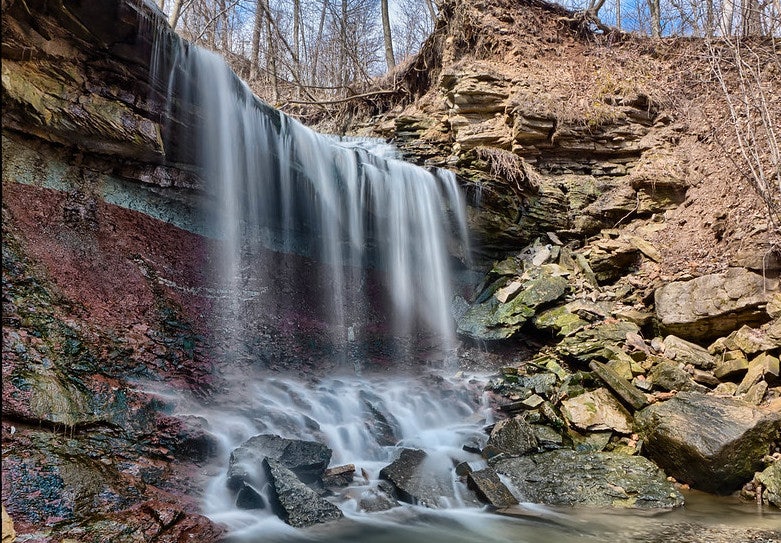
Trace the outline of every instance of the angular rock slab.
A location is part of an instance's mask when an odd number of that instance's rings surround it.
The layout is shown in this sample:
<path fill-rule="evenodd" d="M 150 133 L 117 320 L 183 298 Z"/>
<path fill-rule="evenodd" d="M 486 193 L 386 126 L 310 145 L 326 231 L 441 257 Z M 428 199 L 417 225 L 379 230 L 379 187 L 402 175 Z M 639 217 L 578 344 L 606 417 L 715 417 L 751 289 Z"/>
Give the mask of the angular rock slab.
<path fill-rule="evenodd" d="M 263 462 L 263 467 L 269 480 L 271 489 L 271 504 L 274 511 L 280 518 L 290 525 L 296 527 L 305 527 L 340 518 L 344 515 L 339 508 L 321 497 L 313 490 L 300 481 L 297 476 L 280 462 L 267 458 Z"/>
<path fill-rule="evenodd" d="M 777 460 L 761 472 L 756 474 L 755 481 L 761 484 L 763 488 L 762 498 L 764 502 L 769 503 L 777 507 L 781 508 L 781 461 Z"/>
<path fill-rule="evenodd" d="M 495 507 L 500 508 L 518 504 L 518 501 L 509 490 L 501 481 L 495 471 L 491 467 L 472 472 L 467 475 L 467 483 L 469 488 L 474 490 L 480 500 Z"/>
<path fill-rule="evenodd" d="M 644 452 L 670 475 L 697 488 L 712 492 L 731 492 L 750 479 L 761 466 L 761 459 L 768 451 L 771 444 L 781 436 L 781 403 L 777 402 L 763 410 L 739 399 L 706 395 L 694 392 L 680 392 L 671 400 L 649 406 L 637 414 L 635 420 L 637 429 L 644 437 Z"/>
<path fill-rule="evenodd" d="M 606 388 L 600 388 L 593 391 L 587 392 L 573 398 L 562 401 L 562 412 L 566 419 L 577 428 L 586 431 L 593 431 L 614 430 L 623 434 L 628 434 L 632 432 L 632 416 L 615 398 Z"/>
<path fill-rule="evenodd" d="M 685 339 L 695 340 L 709 340 L 727 334 L 743 325 L 758 325 L 770 319 L 764 309 L 771 292 L 778 289 L 778 280 L 765 280 L 761 275 L 741 268 L 732 268 L 723 273 L 707 275 L 688 281 L 672 282 L 657 289 L 655 293 L 655 303 L 656 313 L 663 330 Z"/>
<path fill-rule="evenodd" d="M 393 485 L 398 499 L 407 503 L 436 508 L 456 498 L 451 476 L 449 471 L 428 456 L 424 451 L 415 449 L 403 449 L 398 459 L 380 470 L 380 479 L 388 481 Z"/>
<path fill-rule="evenodd" d="M 231 453 L 229 461 L 228 474 L 228 487 L 235 491 L 239 490 L 247 483 L 262 484 L 262 463 L 265 458 L 276 460 L 295 473 L 302 482 L 311 483 L 318 481 L 322 476 L 330 460 L 332 452 L 327 446 L 311 441 L 293 440 L 270 434 L 262 434 L 249 439 Z"/>
<path fill-rule="evenodd" d="M 491 433 L 488 441 L 483 451 L 483 456 L 487 457 L 502 453 L 514 455 L 520 455 L 529 453 L 537 450 L 538 442 L 533 428 L 521 416 L 516 416 L 499 422 L 495 425 Z"/>
<path fill-rule="evenodd" d="M 508 477 L 520 501 L 552 505 L 604 506 L 645 509 L 672 508 L 683 505 L 683 497 L 666 478 L 663 472 L 646 458 L 618 453 L 598 452 L 581 453 L 563 449 L 523 457 L 503 459 L 493 463 L 493 470 Z"/>

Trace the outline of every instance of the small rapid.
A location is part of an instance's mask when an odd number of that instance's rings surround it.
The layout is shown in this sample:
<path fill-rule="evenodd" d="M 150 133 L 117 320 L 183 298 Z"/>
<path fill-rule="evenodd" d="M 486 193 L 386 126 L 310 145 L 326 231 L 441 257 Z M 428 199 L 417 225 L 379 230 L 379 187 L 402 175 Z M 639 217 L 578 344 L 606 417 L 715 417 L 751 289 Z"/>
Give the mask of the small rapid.
<path fill-rule="evenodd" d="M 353 481 L 345 487 L 329 488 L 329 500 L 336 504 L 350 521 L 361 523 L 389 522 L 388 515 L 375 512 L 377 499 L 384 499 L 378 487 L 381 469 L 396 459 L 402 449 L 417 449 L 426 452 L 425 477 L 443 480 L 450 486 L 446 495 L 437 496 L 435 509 L 480 509 L 455 472 L 455 465 L 465 461 L 477 469 L 484 463 L 478 455 L 464 450 L 464 445 L 482 446 L 487 438 L 484 429 L 493 419 L 482 390 L 483 381 L 475 378 L 431 376 L 423 378 L 341 376 L 309 382 L 291 378 L 273 377 L 249 384 L 243 392 L 241 405 L 226 411 L 210 410 L 199 415 L 207 419 L 221 446 L 219 468 L 208 487 L 205 499 L 205 513 L 214 520 L 228 525 L 235 534 L 296 533 L 268 509 L 242 509 L 236 505 L 236 495 L 228 489 L 226 473 L 230 453 L 251 437 L 262 434 L 271 434 L 291 439 L 313 441 L 324 444 L 332 450 L 330 466 L 354 465 Z"/>

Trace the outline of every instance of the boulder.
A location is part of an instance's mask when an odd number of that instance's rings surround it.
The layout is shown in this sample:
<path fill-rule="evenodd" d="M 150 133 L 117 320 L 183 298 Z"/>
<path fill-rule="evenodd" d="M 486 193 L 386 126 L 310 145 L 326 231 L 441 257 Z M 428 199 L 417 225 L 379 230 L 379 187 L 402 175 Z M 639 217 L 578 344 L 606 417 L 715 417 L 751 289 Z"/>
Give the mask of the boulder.
<path fill-rule="evenodd" d="M 776 506 L 781 508 L 781 460 L 777 460 L 768 467 L 755 475 L 755 481 L 762 485 L 762 501 Z"/>
<path fill-rule="evenodd" d="M 781 432 L 781 410 L 777 404 L 762 410 L 739 399 L 689 392 L 681 392 L 668 401 L 651 405 L 638 413 L 635 420 L 637 429 L 645 439 L 643 451 L 669 474 L 679 480 L 702 490 L 716 492 L 731 492 L 752 477 L 754 472 L 761 466 L 761 460 Z"/>
<path fill-rule="evenodd" d="M 393 485 L 389 482 L 384 480 L 380 480 L 375 487 L 367 488 L 361 495 L 359 499 L 359 506 L 362 511 L 373 512 L 385 511 L 390 509 L 399 505 L 397 501 L 393 496 L 395 491 Z"/>
<path fill-rule="evenodd" d="M 697 341 L 707 341 L 726 335 L 743 325 L 759 325 L 770 319 L 764 309 L 770 293 L 778 288 L 778 280 L 766 280 L 760 275 L 742 268 L 732 268 L 723 273 L 707 275 L 688 281 L 679 281 L 670 283 L 655 290 L 655 305 L 657 317 L 663 330 L 684 338 Z"/>
<path fill-rule="evenodd" d="M 595 431 L 612 430 L 624 434 L 632 433 L 632 416 L 613 396 L 606 388 L 600 388 L 593 391 L 587 392 L 576 397 L 562 401 L 562 413 L 569 422 L 578 429 L 585 431 Z"/>
<path fill-rule="evenodd" d="M 262 473 L 261 463 L 267 458 L 278 461 L 287 468 L 293 471 L 300 480 L 307 484 L 319 481 L 330 461 L 332 451 L 326 446 L 316 442 L 289 439 L 269 434 L 262 434 L 249 439 L 231 453 L 229 461 L 227 486 L 237 493 L 247 484 L 257 487 L 262 486 Z"/>
<path fill-rule="evenodd" d="M 402 449 L 398 459 L 381 469 L 379 477 L 392 483 L 397 497 L 403 502 L 434 508 L 447 503 L 455 498 L 455 494 L 450 473 L 444 470 L 432 459 L 428 462 L 429 458 L 424 451 L 415 449 Z"/>
<path fill-rule="evenodd" d="M 706 370 L 713 369 L 716 364 L 715 358 L 707 350 L 700 346 L 677 337 L 673 335 L 669 335 L 663 340 L 664 356 L 669 359 L 681 363 L 685 365 L 690 364 L 698 368 Z"/>
<path fill-rule="evenodd" d="M 470 472 L 467 476 L 467 486 L 474 491 L 480 500 L 492 506 L 500 508 L 518 504 L 518 501 L 509 490 L 501 481 L 495 471 L 489 467 L 476 471 Z"/>
<path fill-rule="evenodd" d="M 483 450 L 483 455 L 487 457 L 496 455 L 502 453 L 513 455 L 521 455 L 537 450 L 538 444 L 534 430 L 521 416 L 517 416 L 499 422 L 494 426 L 486 446 Z"/>
<path fill-rule="evenodd" d="M 300 481 L 294 472 L 287 468 L 280 462 L 266 457 L 263 461 L 263 465 L 270 484 L 270 497 L 272 510 L 284 521 L 294 527 L 305 527 L 324 522 L 337 519 L 343 516 L 341 510 L 333 504 L 322 498 L 313 490 Z"/>
<path fill-rule="evenodd" d="M 563 296 L 568 287 L 568 280 L 555 272 L 547 273 L 548 269 L 543 266 L 532 270 L 521 279 L 522 286 L 516 289 L 514 296 L 510 296 L 500 289 L 501 297 L 507 301 L 503 303 L 494 296 L 481 303 L 475 303 L 457 319 L 457 333 L 475 340 L 486 341 L 507 339 L 515 335 L 526 322 L 535 315 L 536 309 Z M 511 281 L 507 287 L 512 286 L 515 281 Z"/>
<path fill-rule="evenodd" d="M 580 362 L 587 362 L 595 358 L 610 359 L 610 350 L 605 348 L 606 344 L 618 345 L 626 341 L 627 333 L 637 334 L 640 330 L 638 326 L 630 322 L 620 321 L 610 322 L 606 321 L 580 331 L 563 339 L 555 349 L 566 357 L 572 358 Z"/>
<path fill-rule="evenodd" d="M 671 508 L 683 505 L 683 497 L 665 477 L 664 473 L 646 458 L 618 453 L 596 452 L 581 453 L 563 449 L 522 457 L 501 459 L 493 463 L 494 470 L 501 475 L 506 475 L 517 490 L 520 501 L 551 505 L 606 506 L 628 508 Z"/>
<path fill-rule="evenodd" d="M 690 374 L 676 363 L 665 359 L 662 359 L 652 367 L 650 376 L 652 383 L 657 387 L 667 391 L 690 391 L 707 392 L 708 389 L 694 381 Z"/>

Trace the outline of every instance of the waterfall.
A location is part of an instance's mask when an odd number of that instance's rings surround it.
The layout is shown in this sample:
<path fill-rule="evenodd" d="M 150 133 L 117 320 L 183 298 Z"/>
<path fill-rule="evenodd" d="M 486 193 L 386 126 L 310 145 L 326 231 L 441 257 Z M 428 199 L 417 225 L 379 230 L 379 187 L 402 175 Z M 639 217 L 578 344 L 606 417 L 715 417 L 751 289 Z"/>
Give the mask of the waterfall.
<path fill-rule="evenodd" d="M 379 320 L 387 321 L 389 337 L 411 337 L 424 332 L 436 338 L 444 352 L 451 348 L 455 340 L 450 312 L 452 251 L 465 253 L 467 241 L 463 201 L 453 173 L 443 170 L 428 170 L 399 160 L 387 146 L 375 141 L 342 140 L 317 133 L 261 102 L 217 55 L 180 41 L 154 48 L 154 68 L 167 67 L 167 140 L 174 145 L 186 139 L 192 148 L 178 151 L 192 154 L 216 203 L 215 229 L 224 244 L 216 269 L 230 294 L 221 309 L 239 337 L 246 333 L 248 308 L 259 295 L 282 303 L 306 281 L 317 282 L 318 288 L 304 287 L 326 321 L 335 345 L 361 340 L 363 331 Z M 302 264 L 281 265 L 282 255 L 297 255 L 318 263 L 318 278 L 307 277 Z M 376 278 L 385 287 L 380 295 L 370 285 Z"/>

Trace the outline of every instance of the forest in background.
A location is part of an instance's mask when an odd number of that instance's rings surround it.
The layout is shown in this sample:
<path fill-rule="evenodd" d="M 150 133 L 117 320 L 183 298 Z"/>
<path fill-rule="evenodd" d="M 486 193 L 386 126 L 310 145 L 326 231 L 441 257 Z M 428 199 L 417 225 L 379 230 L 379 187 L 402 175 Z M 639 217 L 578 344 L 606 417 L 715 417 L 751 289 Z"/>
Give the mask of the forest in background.
<path fill-rule="evenodd" d="M 378 78 L 409 62 L 435 28 L 439 15 L 453 0 L 155 0 L 168 18 L 170 25 L 186 39 L 220 53 L 261 98 L 283 109 L 303 105 L 345 99 L 385 85 L 391 90 L 394 78 L 384 78 L 378 86 Z M 565 0 L 558 3 L 586 27 L 601 33 L 618 35 L 628 33 L 658 37 L 696 37 L 731 38 L 781 35 L 781 0 Z"/>

